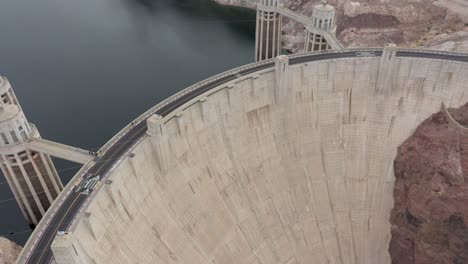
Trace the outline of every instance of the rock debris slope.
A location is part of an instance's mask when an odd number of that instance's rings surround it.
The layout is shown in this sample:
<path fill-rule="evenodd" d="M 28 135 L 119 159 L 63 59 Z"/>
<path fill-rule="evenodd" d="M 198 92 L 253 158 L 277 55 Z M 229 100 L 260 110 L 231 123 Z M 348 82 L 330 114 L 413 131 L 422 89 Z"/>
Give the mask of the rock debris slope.
<path fill-rule="evenodd" d="M 392 239 L 390 245 L 390 253 L 395 264 L 425 263 L 456 264 L 468 263 L 468 133 L 456 126 L 449 123 L 445 114 L 441 112 L 433 115 L 421 124 L 414 133 L 399 149 L 394 168 L 396 180 L 394 192 L 395 206 L 391 214 L 392 232 Z M 468 125 L 468 104 L 460 108 L 451 111 L 453 117 L 462 124 Z"/>

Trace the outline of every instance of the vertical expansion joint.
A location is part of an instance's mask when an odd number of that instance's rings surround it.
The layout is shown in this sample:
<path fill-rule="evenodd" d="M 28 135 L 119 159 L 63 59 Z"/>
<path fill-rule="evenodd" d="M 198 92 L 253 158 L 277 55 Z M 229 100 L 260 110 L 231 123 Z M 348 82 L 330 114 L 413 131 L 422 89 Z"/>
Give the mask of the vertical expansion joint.
<path fill-rule="evenodd" d="M 286 55 L 276 56 L 275 67 L 275 100 L 277 103 L 281 102 L 283 98 L 286 98 L 288 93 L 289 69 L 289 59 Z"/>

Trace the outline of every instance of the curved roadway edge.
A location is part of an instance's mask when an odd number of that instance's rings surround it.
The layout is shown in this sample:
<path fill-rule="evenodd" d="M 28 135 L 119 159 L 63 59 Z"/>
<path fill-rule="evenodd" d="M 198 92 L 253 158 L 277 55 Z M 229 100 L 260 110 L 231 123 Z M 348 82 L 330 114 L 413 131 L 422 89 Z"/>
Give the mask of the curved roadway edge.
<path fill-rule="evenodd" d="M 73 191 L 75 185 L 81 181 L 86 174 L 98 174 L 102 181 L 111 169 L 116 167 L 125 156 L 139 140 L 143 139 L 146 131 L 146 119 L 155 114 L 166 116 L 174 112 L 194 99 L 203 94 L 208 94 L 213 88 L 224 88 L 237 79 L 246 78 L 246 75 L 274 69 L 275 59 L 271 59 L 246 65 L 227 71 L 197 83 L 177 93 L 158 104 L 141 115 L 115 135 L 101 148 L 102 154 L 98 162 L 89 162 L 83 166 L 67 185 L 64 190 L 54 202 L 34 231 L 22 251 L 16 263 L 50 263 L 52 259 L 52 254 L 50 246 L 58 230 L 67 230 L 80 213 L 80 209 L 87 206 L 87 197 L 92 199 L 93 195 L 89 196 L 79 195 Z M 290 66 L 313 61 L 359 57 L 380 57 L 383 53 L 383 48 L 369 48 L 365 49 L 350 49 L 339 51 L 327 51 L 289 55 Z M 448 60 L 468 63 L 468 54 L 459 53 L 391 48 L 397 51 L 395 56 Z"/>
<path fill-rule="evenodd" d="M 467 133 L 468 133 L 468 128 L 464 126 L 457 121 L 455 120 L 446 107 L 444 103 L 442 103 L 441 108 L 443 112 L 446 116 L 447 117 L 449 122 L 457 128 L 462 130 L 462 132 Z"/>

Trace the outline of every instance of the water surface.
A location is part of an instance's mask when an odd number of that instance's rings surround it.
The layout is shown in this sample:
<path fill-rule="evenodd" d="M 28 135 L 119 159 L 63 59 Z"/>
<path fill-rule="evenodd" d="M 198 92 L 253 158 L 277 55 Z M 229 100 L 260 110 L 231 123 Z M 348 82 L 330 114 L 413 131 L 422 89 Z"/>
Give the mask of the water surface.
<path fill-rule="evenodd" d="M 134 118 L 162 100 L 193 83 L 225 70 L 254 61 L 254 12 L 244 9 L 219 6 L 208 0 L 7 0 L 0 0 L 0 75 L 8 77 L 30 122 L 35 123 L 44 138 L 88 149 L 99 147 Z M 0 174 L 0 234 L 23 245 L 30 233 L 15 200 L 3 201 L 14 197 L 4 179 Z M 78 169 L 76 164 L 53 159 L 63 182 L 67 183 Z M 6 235 L 11 231 L 26 231 L 18 234 Z"/>

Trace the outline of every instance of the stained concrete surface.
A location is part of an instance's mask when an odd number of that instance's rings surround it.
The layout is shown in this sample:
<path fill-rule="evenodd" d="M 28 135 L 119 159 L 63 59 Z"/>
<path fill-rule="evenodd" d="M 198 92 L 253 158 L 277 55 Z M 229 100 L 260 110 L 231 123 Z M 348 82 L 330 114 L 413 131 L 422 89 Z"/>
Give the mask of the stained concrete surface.
<path fill-rule="evenodd" d="M 69 235 L 54 242 L 53 249 L 57 262 L 80 263 L 367 263 L 390 263 L 388 248 L 390 237 L 389 215 L 393 205 L 393 162 L 398 146 L 409 136 L 421 121 L 440 109 L 442 101 L 449 107 L 457 107 L 468 101 L 465 91 L 468 68 L 466 63 L 418 58 L 389 57 L 385 59 L 368 57 L 319 61 L 290 66 L 285 79 L 272 71 L 236 83 L 233 87 L 222 89 L 180 111 L 142 140 L 133 151 L 135 155 L 122 161 L 110 176 L 112 183 L 101 188 Z"/>

